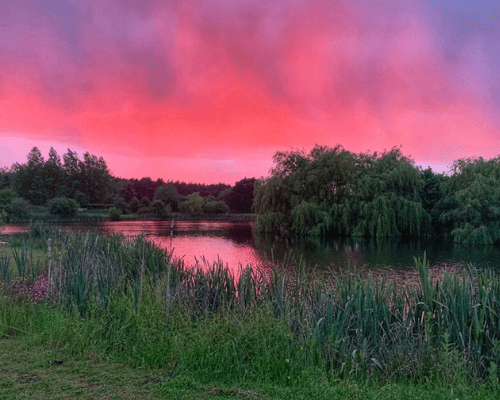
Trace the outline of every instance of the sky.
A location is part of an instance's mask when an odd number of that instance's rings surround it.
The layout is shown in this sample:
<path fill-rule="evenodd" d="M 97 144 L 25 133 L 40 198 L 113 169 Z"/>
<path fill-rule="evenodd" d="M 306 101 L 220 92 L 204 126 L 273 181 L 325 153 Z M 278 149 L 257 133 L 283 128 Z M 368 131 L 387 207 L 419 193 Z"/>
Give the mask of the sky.
<path fill-rule="evenodd" d="M 86 152 L 104 157 L 112 174 L 124 178 L 150 177 L 204 183 L 233 183 L 243 178 L 267 176 L 276 151 L 309 150 L 316 144 L 332 146 L 339 144 L 352 152 L 381 151 L 397 146 L 420 165 L 442 172 L 457 158 L 480 156 L 488 158 L 499 156 L 500 122 L 500 6 L 498 0 L 346 0 L 209 0 L 79 0 L 18 0 L 0 2 L 0 165 L 9 167 L 15 162 L 24 163 L 31 147 L 38 146 L 46 158 L 52 145 L 61 157 L 69 148 L 82 156 Z"/>

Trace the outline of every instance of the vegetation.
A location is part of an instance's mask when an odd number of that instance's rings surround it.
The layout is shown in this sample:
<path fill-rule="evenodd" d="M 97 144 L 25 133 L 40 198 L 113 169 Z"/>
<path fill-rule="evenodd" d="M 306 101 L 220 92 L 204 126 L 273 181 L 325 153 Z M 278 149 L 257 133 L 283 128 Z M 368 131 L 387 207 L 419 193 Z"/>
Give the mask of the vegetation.
<path fill-rule="evenodd" d="M 73 199 L 69 199 L 63 196 L 64 197 L 57 197 L 49 200 L 47 204 L 49 213 L 53 215 L 65 218 L 69 218 L 75 216 L 77 212 L 78 208 L 78 203 Z"/>
<path fill-rule="evenodd" d="M 259 272 L 247 266 L 236 278 L 220 263 L 187 268 L 184 264 L 140 237 L 128 240 L 120 236 L 100 236 L 95 233 L 68 235 L 53 227 L 41 224 L 33 224 L 30 238 L 22 241 L 15 250 L 15 265 L 3 265 L 0 305 L 0 338 L 16 334 L 32 338 L 32 343 L 42 344 L 73 357 L 97 354 L 135 367 L 160 368 L 173 376 L 188 376 L 204 385 L 215 383 L 226 386 L 275 385 L 282 390 L 288 387 L 321 387 L 325 392 L 341 385 L 360 384 L 369 388 L 384 385 L 434 385 L 458 392 L 477 385 L 484 396 L 498 389 L 500 353 L 500 333 L 498 329 L 500 310 L 500 278 L 487 270 L 479 274 L 472 268 L 461 276 L 445 273 L 441 280 L 432 281 L 426 259 L 416 261 L 421 284 L 418 288 L 398 287 L 371 277 L 364 279 L 350 273 L 332 278 L 331 282 L 318 282 L 310 279 L 304 267 L 299 265 L 292 276 L 277 271 Z M 43 248 L 46 255 L 45 269 L 41 269 L 28 255 L 34 245 Z"/>
<path fill-rule="evenodd" d="M 271 176 L 256 182 L 254 208 L 257 215 L 255 232 L 288 235 L 324 236 L 329 235 L 362 237 L 425 236 L 435 233 L 452 235 L 455 241 L 460 243 L 491 244 L 500 242 L 500 157 L 486 161 L 480 158 L 458 160 L 453 164 L 452 173 L 449 177 L 418 168 L 410 158 L 404 156 L 397 147 L 380 154 L 352 153 L 339 146 L 332 148 L 316 145 L 308 155 L 301 151 L 279 152 L 273 157 L 276 165 L 271 171 Z"/>
<path fill-rule="evenodd" d="M 187 200 L 185 207 L 189 215 L 214 214 L 224 214 L 238 212 L 250 212 L 250 206 L 253 201 L 253 178 L 237 182 L 234 189 L 230 186 L 222 184 L 208 185 L 179 182 L 164 182 L 161 178 L 154 182 L 149 178 L 127 180 L 113 177 L 109 171 L 104 158 L 85 153 L 82 160 L 69 148 L 62 161 L 54 149 L 50 148 L 48 160 L 44 159 L 39 149 L 35 146 L 27 156 L 27 163 L 23 164 L 15 163 L 10 169 L 0 168 L 0 220 L 7 222 L 23 222 L 31 219 L 46 220 L 56 220 L 62 218 L 82 221 L 105 219 L 102 215 L 89 215 L 104 210 L 110 213 L 109 218 L 117 220 L 130 213 L 147 218 L 166 219 L 169 212 L 180 212 L 182 203 Z M 196 202 L 193 197 L 195 193 L 203 199 Z M 164 208 L 160 207 L 156 201 L 162 201 Z M 78 211 L 78 204 L 82 207 L 82 212 Z M 225 200 L 226 194 L 231 206 Z"/>

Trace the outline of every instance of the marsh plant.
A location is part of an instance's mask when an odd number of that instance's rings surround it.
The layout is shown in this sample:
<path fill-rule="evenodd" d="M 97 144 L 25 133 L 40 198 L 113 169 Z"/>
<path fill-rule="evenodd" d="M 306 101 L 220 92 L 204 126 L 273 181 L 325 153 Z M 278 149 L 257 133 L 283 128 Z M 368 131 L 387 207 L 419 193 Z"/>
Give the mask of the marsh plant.
<path fill-rule="evenodd" d="M 461 379 L 498 383 L 497 366 L 500 362 L 500 279 L 490 271 L 479 272 L 470 267 L 461 275 L 445 272 L 439 280 L 431 278 L 427 257 L 415 260 L 420 280 L 419 287 L 399 287 L 383 278 L 362 278 L 349 271 L 322 281 L 315 280 L 301 262 L 290 275 L 277 269 L 265 271 L 242 266 L 236 277 L 219 260 L 211 264 L 202 258 L 195 267 L 188 267 L 180 260 L 141 237 L 127 239 L 122 236 L 102 236 L 96 233 L 68 235 L 56 230 L 47 247 L 47 267 L 39 277 L 30 281 L 31 296 L 24 296 L 33 308 L 31 320 L 20 317 L 19 294 L 0 298 L 0 335 L 6 326 L 43 334 L 49 340 L 71 348 L 73 352 L 101 351 L 135 365 L 166 367 L 179 371 L 194 371 L 202 379 L 252 379 L 286 383 L 291 379 L 300 379 L 306 372 L 329 378 L 429 381 L 452 382 Z M 2 280 L 6 281 L 5 266 L 1 262 Z M 44 316 L 50 315 L 51 324 L 43 323 Z M 11 278 L 11 289 L 18 288 Z"/>

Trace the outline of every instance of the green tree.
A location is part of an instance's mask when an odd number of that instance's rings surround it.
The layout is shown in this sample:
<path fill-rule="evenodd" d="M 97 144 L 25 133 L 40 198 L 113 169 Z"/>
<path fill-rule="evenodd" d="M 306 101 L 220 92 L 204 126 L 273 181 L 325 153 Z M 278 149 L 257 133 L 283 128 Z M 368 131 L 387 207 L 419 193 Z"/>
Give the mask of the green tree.
<path fill-rule="evenodd" d="M 64 218 L 69 218 L 75 216 L 77 212 L 79 204 L 74 199 L 70 199 L 65 197 L 57 197 L 48 201 L 47 206 L 48 204 L 48 210 L 50 214 L 56 216 Z"/>
<path fill-rule="evenodd" d="M 49 158 L 45 163 L 43 167 L 43 177 L 45 184 L 48 199 L 59 197 L 65 195 L 65 183 L 63 167 L 60 158 L 55 150 L 51 147 L 49 151 Z"/>
<path fill-rule="evenodd" d="M 0 167 L 0 190 L 10 188 L 11 186 L 11 182 L 12 172 L 6 167 Z"/>
<path fill-rule="evenodd" d="M 129 210 L 133 213 L 137 213 L 137 212 L 141 206 L 141 204 L 137 198 L 138 197 L 133 197 L 130 202 L 128 206 Z"/>
<path fill-rule="evenodd" d="M 234 187 L 225 195 L 223 199 L 231 209 L 239 213 L 251 213 L 253 204 L 254 194 L 255 178 L 246 178 L 237 182 L 236 182 Z"/>
<path fill-rule="evenodd" d="M 102 157 L 98 157 L 87 152 L 84 155 L 84 160 L 80 164 L 80 178 L 81 186 L 80 191 L 84 193 L 86 201 L 90 204 L 105 203 L 111 194 L 112 182 L 112 178 L 105 161 Z"/>
<path fill-rule="evenodd" d="M 500 156 L 486 161 L 482 157 L 461 159 L 455 161 L 452 166 L 452 175 L 443 182 L 444 199 L 439 204 L 442 211 L 439 218 L 442 223 L 453 228 L 451 233 L 457 243 L 491 244 L 500 242 Z"/>
<path fill-rule="evenodd" d="M 30 218 L 31 214 L 31 205 L 26 199 L 20 198 L 14 200 L 8 205 L 6 209 L 9 222 L 15 222 L 19 220 L 25 220 Z"/>
<path fill-rule="evenodd" d="M 177 211 L 182 200 L 182 196 L 178 192 L 173 184 L 169 184 L 163 185 L 157 188 L 154 196 L 154 200 L 160 200 L 166 205 L 170 205 L 173 211 Z"/>
<path fill-rule="evenodd" d="M 34 146 L 27 156 L 27 164 L 21 164 L 15 163 L 12 168 L 13 176 L 13 187 L 19 195 L 35 205 L 44 205 L 48 197 L 48 192 L 44 180 L 44 160 L 40 150 Z"/>
<path fill-rule="evenodd" d="M 65 185 L 67 196 L 70 198 L 76 199 L 82 205 L 87 203 L 86 199 L 83 192 L 83 182 L 81 182 L 81 175 L 82 163 L 79 159 L 77 153 L 68 148 L 67 153 L 63 155 L 63 166 Z"/>
<path fill-rule="evenodd" d="M 168 214 L 168 213 L 172 211 L 172 209 L 169 205 L 165 205 L 164 201 L 158 200 L 154 200 L 151 204 L 150 208 L 153 213 L 159 218 L 163 220 L 167 218 Z"/>
<path fill-rule="evenodd" d="M 199 193 L 195 192 L 187 196 L 181 205 L 181 211 L 188 214 L 199 214 L 201 213 L 203 209 L 204 203 L 205 202 L 203 198 Z"/>
<path fill-rule="evenodd" d="M 331 148 L 324 146 L 315 146 L 309 154 L 296 150 L 289 152 L 279 152 L 273 157 L 276 165 L 271 171 L 271 177 L 256 182 L 254 194 L 254 207 L 257 217 L 254 229 L 257 233 L 262 232 L 282 233 L 287 232 L 313 236 L 334 235 L 364 236 L 383 237 L 404 235 L 413 236 L 428 234 L 430 226 L 430 214 L 423 209 L 419 194 L 419 190 L 423 183 L 420 172 L 412 160 L 404 156 L 397 147 L 381 154 L 353 154 L 338 146 Z"/>
<path fill-rule="evenodd" d="M 203 213 L 212 214 L 219 214 L 228 213 L 230 210 L 228 205 L 223 201 L 215 199 L 213 196 L 209 196 L 205 201 L 205 203 L 203 207 Z"/>

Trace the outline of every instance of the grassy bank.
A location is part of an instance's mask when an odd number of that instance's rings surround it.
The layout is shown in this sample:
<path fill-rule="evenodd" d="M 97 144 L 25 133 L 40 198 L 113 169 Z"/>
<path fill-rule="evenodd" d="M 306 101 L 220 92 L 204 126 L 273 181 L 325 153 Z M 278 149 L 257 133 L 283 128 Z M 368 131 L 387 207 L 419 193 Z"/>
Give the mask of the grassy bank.
<path fill-rule="evenodd" d="M 94 211 L 78 212 L 75 216 L 68 218 L 59 217 L 42 212 L 35 212 L 31 214 L 29 218 L 21 219 L 12 219 L 11 223 L 26 223 L 33 221 L 50 223 L 67 222 L 101 222 L 111 220 L 108 209 L 104 211 Z M 255 221 L 255 214 L 235 214 L 231 213 L 225 214 L 194 214 L 172 213 L 168 213 L 163 220 L 170 221 L 173 219 L 177 221 L 197 221 L 201 220 L 216 221 Z M 132 213 L 130 214 L 123 214 L 119 216 L 119 220 L 124 221 L 159 221 L 161 219 L 153 214 L 138 214 Z"/>
<path fill-rule="evenodd" d="M 255 398 L 397 398 L 395 394 L 415 393 L 413 398 L 494 398 L 498 394 L 498 367 L 500 360 L 500 279 L 489 272 L 478 273 L 472 270 L 461 277 L 445 273 L 441 280 L 431 281 L 426 260 L 416 261 L 420 276 L 420 288 L 400 288 L 372 278 L 362 279 L 347 273 L 326 283 L 312 281 L 302 266 L 291 276 L 273 271 L 262 274 L 246 267 L 237 280 L 219 264 L 190 269 L 141 238 L 126 240 L 120 236 L 68 235 L 53 227 L 38 224 L 18 250 L 22 264 L 10 264 L 8 275 L 2 273 L 0 307 L 0 359 L 10 378 L 1 378 L 0 389 L 13 395 L 20 388 L 19 371 L 29 368 L 22 363 L 5 367 L 9 351 L 39 352 L 41 369 L 52 367 L 46 358 L 64 359 L 66 364 L 82 362 L 86 364 L 118 362 L 129 373 L 132 368 L 148 375 L 170 377 L 154 384 L 154 395 L 178 392 L 186 382 L 190 397 L 208 398 L 212 395 Z M 35 261 L 27 255 L 31 246 L 40 246 L 45 254 L 42 274 L 31 273 Z M 142 390 L 136 378 L 129 390 Z M 35 376 L 44 377 L 44 373 L 34 371 Z"/>

